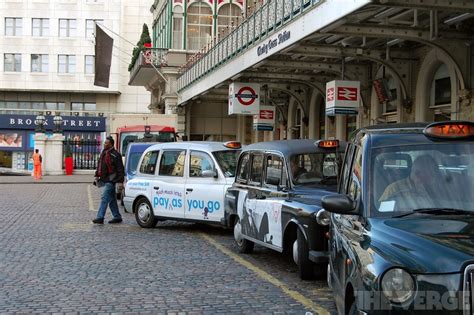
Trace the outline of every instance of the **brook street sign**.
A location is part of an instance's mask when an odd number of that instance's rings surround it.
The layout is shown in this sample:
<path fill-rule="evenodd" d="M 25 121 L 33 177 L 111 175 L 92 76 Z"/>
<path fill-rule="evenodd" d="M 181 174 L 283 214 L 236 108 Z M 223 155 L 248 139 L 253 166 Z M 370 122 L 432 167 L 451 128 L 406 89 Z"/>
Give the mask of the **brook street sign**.
<path fill-rule="evenodd" d="M 241 83 L 235 82 L 229 85 L 229 115 L 236 114 L 240 114 L 253 115 L 257 114 L 260 106 L 260 100 L 259 96 L 260 92 L 260 86 L 257 84 Z"/>
<path fill-rule="evenodd" d="M 94 117 L 72 116 L 62 116 L 63 122 L 62 130 L 67 131 L 102 132 L 106 130 L 105 117 Z M 36 115 L 14 115 L 2 114 L 0 117 L 0 129 L 29 130 L 34 130 L 36 126 L 35 121 Z M 45 128 L 48 132 L 54 129 L 53 116 L 46 116 Z"/>
<path fill-rule="evenodd" d="M 333 116 L 337 114 L 341 114 L 356 115 L 360 104 L 360 81 L 340 81 L 336 80 L 327 83 L 326 88 L 326 115 Z"/>

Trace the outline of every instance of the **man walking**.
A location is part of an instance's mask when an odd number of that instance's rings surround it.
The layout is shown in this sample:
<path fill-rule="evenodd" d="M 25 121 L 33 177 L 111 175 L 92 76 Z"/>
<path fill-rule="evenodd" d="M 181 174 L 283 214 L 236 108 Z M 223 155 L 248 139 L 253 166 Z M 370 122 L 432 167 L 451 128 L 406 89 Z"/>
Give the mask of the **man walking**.
<path fill-rule="evenodd" d="M 110 136 L 105 139 L 104 148 L 100 156 L 98 165 L 95 174 L 95 180 L 94 184 L 99 187 L 104 185 L 104 188 L 97 216 L 92 222 L 95 224 L 103 224 L 107 207 L 109 206 L 113 216 L 113 219 L 108 222 L 112 224 L 122 222 L 122 218 L 119 212 L 116 195 L 116 184 L 120 190 L 121 189 L 124 181 L 124 168 L 121 155 L 114 148 L 114 139 Z"/>
<path fill-rule="evenodd" d="M 34 168 L 33 175 L 35 180 L 40 180 L 42 177 L 42 157 L 40 153 L 39 155 L 39 149 L 35 149 L 35 153 L 32 156 Z"/>

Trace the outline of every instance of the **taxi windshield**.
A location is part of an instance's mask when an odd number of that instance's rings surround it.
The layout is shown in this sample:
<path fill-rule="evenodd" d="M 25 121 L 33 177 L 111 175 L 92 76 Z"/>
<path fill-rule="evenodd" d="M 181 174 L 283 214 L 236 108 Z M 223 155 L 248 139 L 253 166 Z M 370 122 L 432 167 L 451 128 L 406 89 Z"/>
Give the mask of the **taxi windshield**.
<path fill-rule="evenodd" d="M 339 167 L 340 156 L 334 152 L 332 153 L 309 153 L 294 155 L 290 157 L 290 167 L 292 180 L 295 185 L 312 185 L 316 184 L 327 185 L 335 185 L 337 182 L 337 178 Z"/>
<path fill-rule="evenodd" d="M 397 146 L 385 148 L 374 149 L 370 166 L 373 170 L 371 174 L 370 188 L 372 201 L 373 216 L 399 216 L 400 214 L 416 212 L 421 210 L 440 209 L 463 211 L 471 211 L 474 215 L 474 196 L 472 192 L 474 188 L 474 142 L 454 142 L 438 143 L 434 144 Z"/>
<path fill-rule="evenodd" d="M 226 150 L 222 151 L 217 151 L 213 152 L 213 154 L 226 178 L 227 177 L 235 177 L 236 170 L 237 164 L 237 159 L 240 153 L 240 150 Z"/>

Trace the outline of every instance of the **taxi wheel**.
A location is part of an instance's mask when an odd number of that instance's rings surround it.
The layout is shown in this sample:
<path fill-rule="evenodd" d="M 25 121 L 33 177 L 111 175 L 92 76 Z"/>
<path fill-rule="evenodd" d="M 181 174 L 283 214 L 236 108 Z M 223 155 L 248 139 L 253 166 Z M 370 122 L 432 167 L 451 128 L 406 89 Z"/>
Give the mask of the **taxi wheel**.
<path fill-rule="evenodd" d="M 236 222 L 234 226 L 234 238 L 237 245 L 240 253 L 250 253 L 253 251 L 254 247 L 254 243 L 244 238 L 243 239 L 241 228 L 240 220 L 236 220 Z"/>
<path fill-rule="evenodd" d="M 313 263 L 309 259 L 309 250 L 307 242 L 303 233 L 299 228 L 297 234 L 297 239 L 293 245 L 293 258 L 298 267 L 298 273 L 301 279 L 305 280 L 309 280 L 313 279 Z"/>
<path fill-rule="evenodd" d="M 143 228 L 152 228 L 156 226 L 158 220 L 156 218 L 153 213 L 152 208 L 150 204 L 147 199 L 143 198 L 142 198 L 136 203 L 135 216 L 136 220 L 139 226 Z"/>

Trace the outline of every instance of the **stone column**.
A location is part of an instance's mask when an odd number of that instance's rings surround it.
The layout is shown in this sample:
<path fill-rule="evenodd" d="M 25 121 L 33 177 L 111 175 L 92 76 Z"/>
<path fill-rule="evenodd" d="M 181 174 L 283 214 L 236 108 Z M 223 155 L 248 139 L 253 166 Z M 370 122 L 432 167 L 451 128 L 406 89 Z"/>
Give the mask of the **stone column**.
<path fill-rule="evenodd" d="M 46 140 L 46 150 L 45 155 L 43 161 L 44 161 L 43 166 L 44 171 L 42 172 L 46 175 L 62 175 L 63 173 L 62 160 L 63 162 L 63 141 L 65 137 L 61 134 L 53 134 L 53 136 Z"/>
<path fill-rule="evenodd" d="M 40 155 L 41 153 L 42 157 L 43 162 L 42 163 L 43 173 L 44 175 L 44 170 L 46 163 L 47 165 L 46 154 L 46 143 L 47 137 L 45 133 L 36 132 L 34 136 L 34 150 L 38 149 Z"/>

